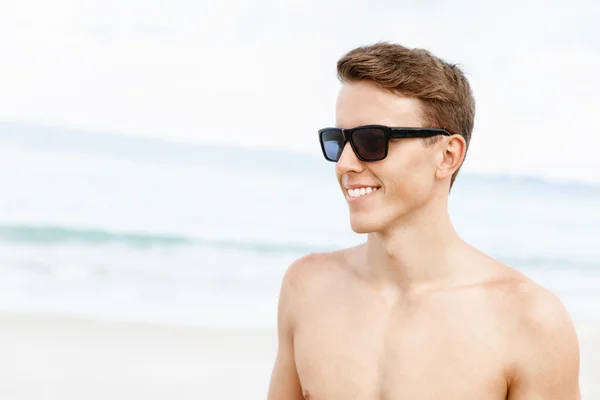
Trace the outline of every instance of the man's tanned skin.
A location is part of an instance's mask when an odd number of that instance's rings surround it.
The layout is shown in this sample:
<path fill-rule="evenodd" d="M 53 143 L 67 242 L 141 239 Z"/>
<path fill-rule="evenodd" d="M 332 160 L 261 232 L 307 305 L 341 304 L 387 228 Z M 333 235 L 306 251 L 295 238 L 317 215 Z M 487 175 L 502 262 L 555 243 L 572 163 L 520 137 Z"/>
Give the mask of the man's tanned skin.
<path fill-rule="evenodd" d="M 356 232 L 369 234 L 365 244 L 340 251 L 307 255 L 291 265 L 284 276 L 280 293 L 278 323 L 279 346 L 268 393 L 268 400 L 373 400 L 377 399 L 486 400 L 579 400 L 579 349 L 577 337 L 569 315 L 557 297 L 515 270 L 489 257 L 463 241 L 452 226 L 447 209 L 451 175 L 462 165 L 467 146 L 461 136 L 453 135 L 428 144 L 421 139 L 391 140 L 387 159 L 370 163 L 361 162 L 347 143 L 335 168 L 342 195 L 347 196 L 347 187 L 362 186 L 378 187 L 377 191 L 357 201 L 348 201 L 351 226 Z M 419 100 L 381 90 L 369 81 L 343 82 L 336 105 L 336 127 L 347 128 L 371 124 L 411 127 L 423 127 L 422 106 Z"/>

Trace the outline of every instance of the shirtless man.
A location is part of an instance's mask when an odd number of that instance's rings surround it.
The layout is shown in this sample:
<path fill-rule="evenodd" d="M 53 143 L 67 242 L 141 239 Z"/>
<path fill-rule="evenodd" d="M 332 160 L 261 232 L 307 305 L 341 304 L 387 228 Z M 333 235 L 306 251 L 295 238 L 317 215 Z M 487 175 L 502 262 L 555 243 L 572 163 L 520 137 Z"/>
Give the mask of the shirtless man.
<path fill-rule="evenodd" d="M 351 50 L 337 64 L 341 86 L 336 105 L 336 127 L 318 131 L 325 159 L 333 162 L 341 192 L 347 201 L 351 227 L 356 233 L 368 233 L 366 244 L 339 251 L 307 255 L 293 263 L 287 270 L 281 286 L 278 316 L 278 351 L 270 382 L 268 400 L 405 400 L 579 400 L 579 344 L 570 316 L 556 296 L 515 270 L 487 256 L 463 241 L 453 228 L 448 213 L 448 195 L 465 156 L 473 128 L 475 108 L 470 86 L 462 71 L 427 52 L 384 42 Z M 359 128 L 376 124 L 384 127 Z"/>

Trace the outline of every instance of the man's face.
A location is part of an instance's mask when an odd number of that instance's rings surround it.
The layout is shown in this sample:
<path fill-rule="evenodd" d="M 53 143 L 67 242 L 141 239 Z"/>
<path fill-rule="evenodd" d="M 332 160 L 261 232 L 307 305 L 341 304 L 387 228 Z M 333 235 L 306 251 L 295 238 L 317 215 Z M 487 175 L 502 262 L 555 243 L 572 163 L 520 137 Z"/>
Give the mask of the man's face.
<path fill-rule="evenodd" d="M 348 142 L 336 166 L 336 175 L 349 207 L 351 227 L 356 233 L 382 232 L 389 228 L 396 222 L 406 217 L 427 203 L 434 195 L 436 183 L 435 172 L 441 157 L 439 146 L 426 146 L 422 139 L 392 139 L 389 144 L 388 156 L 383 160 L 375 162 L 362 162 L 355 155 Z M 420 100 L 404 97 L 383 91 L 371 83 L 362 82 L 344 83 L 339 93 L 336 106 L 336 127 L 345 129 L 363 125 L 376 124 L 394 127 L 422 127 Z M 348 189 L 363 187 L 369 192 L 368 186 L 377 190 L 358 197 L 350 197 Z"/>

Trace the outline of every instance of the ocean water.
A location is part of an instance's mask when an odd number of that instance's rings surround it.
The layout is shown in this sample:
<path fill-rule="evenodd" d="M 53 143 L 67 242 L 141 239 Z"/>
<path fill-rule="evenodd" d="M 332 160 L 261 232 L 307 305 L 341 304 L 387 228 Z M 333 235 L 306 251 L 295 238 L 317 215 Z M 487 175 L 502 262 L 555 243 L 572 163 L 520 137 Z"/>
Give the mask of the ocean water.
<path fill-rule="evenodd" d="M 278 151 L 239 149 L 215 146 L 195 146 L 148 139 L 12 124 L 0 125 L 0 309 L 42 311 L 162 322 L 219 326 L 274 327 L 280 281 L 287 266 L 303 254 L 357 244 L 365 238 L 350 231 L 345 203 L 335 183 L 333 165 L 317 157 L 295 155 Z M 600 186 L 503 177 L 475 176 L 463 172 L 452 192 L 450 208 L 452 219 L 462 236 L 480 249 L 517 268 L 556 292 L 574 314 L 596 317 L 600 315 Z"/>

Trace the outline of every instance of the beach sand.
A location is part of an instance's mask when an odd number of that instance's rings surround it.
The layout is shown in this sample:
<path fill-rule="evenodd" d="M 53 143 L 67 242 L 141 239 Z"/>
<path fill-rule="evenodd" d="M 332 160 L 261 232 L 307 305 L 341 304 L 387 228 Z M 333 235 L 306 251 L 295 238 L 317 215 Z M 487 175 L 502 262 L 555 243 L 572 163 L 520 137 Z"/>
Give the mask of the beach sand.
<path fill-rule="evenodd" d="M 265 400 L 277 344 L 275 331 L 270 330 L 230 329 L 212 329 L 196 327 L 167 326 L 142 323 L 90 320 L 81 318 L 24 314 L 9 314 L 5 312 L 0 315 L 0 400 L 32 400 L 59 399 L 63 400 L 124 399 L 195 399 L 224 399 Z M 600 327 L 587 321 L 577 321 L 582 351 L 582 368 L 581 379 L 583 399 L 600 399 Z"/>
<path fill-rule="evenodd" d="M 265 399 L 276 345 L 275 332 L 254 330 L 223 330 L 90 320 L 74 318 L 25 315 L 0 315 L 0 400 L 60 399 L 65 400 L 178 399 Z"/>

